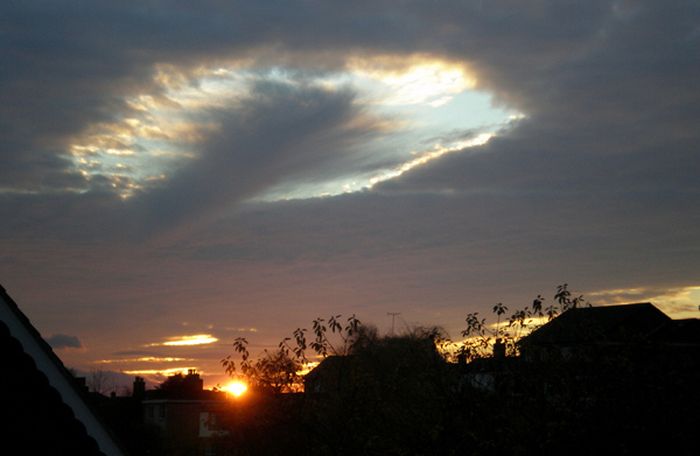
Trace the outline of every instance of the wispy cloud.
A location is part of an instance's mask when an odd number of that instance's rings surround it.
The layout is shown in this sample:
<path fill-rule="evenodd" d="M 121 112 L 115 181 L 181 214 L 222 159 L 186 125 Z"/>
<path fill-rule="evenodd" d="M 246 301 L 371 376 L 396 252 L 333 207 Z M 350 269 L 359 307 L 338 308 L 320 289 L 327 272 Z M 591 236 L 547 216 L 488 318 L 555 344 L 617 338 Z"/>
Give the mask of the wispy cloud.
<path fill-rule="evenodd" d="M 145 346 L 149 347 L 164 346 L 169 347 L 190 346 L 205 345 L 212 344 L 220 340 L 210 334 L 196 334 L 194 335 L 186 335 L 169 337 L 165 341 L 150 343 Z"/>
<path fill-rule="evenodd" d="M 194 361 L 190 358 L 170 357 L 146 356 L 141 357 L 133 358 L 104 359 L 95 361 L 96 364 L 110 364 L 133 363 L 169 363 L 173 362 Z"/>
<path fill-rule="evenodd" d="M 258 328 L 254 327 L 227 327 L 223 328 L 227 331 L 238 332 L 248 332 L 253 333 L 258 332 Z"/>
<path fill-rule="evenodd" d="M 657 306 L 673 318 L 696 318 L 700 317 L 700 286 L 688 286 L 684 287 L 677 287 L 665 289 L 659 288 L 640 287 L 624 289 L 613 289 L 596 291 L 586 294 L 595 302 L 602 305 L 611 304 L 618 304 L 638 302 L 650 302 Z"/>
<path fill-rule="evenodd" d="M 178 374 L 184 374 L 191 370 L 195 370 L 204 375 L 203 371 L 199 370 L 195 367 L 175 367 L 177 368 L 159 369 L 147 369 L 125 370 L 121 372 L 131 375 L 137 375 L 160 376 L 168 376 Z"/>

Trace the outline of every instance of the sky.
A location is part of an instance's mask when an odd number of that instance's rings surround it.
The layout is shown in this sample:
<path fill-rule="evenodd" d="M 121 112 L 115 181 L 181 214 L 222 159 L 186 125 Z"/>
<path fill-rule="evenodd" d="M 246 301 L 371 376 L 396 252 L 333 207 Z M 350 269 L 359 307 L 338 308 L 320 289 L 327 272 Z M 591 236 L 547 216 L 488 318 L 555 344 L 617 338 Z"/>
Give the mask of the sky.
<path fill-rule="evenodd" d="M 400 312 L 396 326 L 439 325 L 456 339 L 469 311 L 487 315 L 496 302 L 519 309 L 540 293 L 551 302 L 555 286 L 564 282 L 595 305 L 651 301 L 674 318 L 700 317 L 700 127 L 700 4 L 694 1 L 370 1 L 366 2 L 274 1 L 137 1 L 3 1 L 0 13 L 0 282 L 68 366 L 87 372 L 98 369 L 162 380 L 162 375 L 188 368 L 198 368 L 209 387 L 226 380 L 220 362 L 236 337 L 247 337 L 254 356 L 318 317 L 354 315 L 386 332 L 392 324 L 387 312 Z"/>

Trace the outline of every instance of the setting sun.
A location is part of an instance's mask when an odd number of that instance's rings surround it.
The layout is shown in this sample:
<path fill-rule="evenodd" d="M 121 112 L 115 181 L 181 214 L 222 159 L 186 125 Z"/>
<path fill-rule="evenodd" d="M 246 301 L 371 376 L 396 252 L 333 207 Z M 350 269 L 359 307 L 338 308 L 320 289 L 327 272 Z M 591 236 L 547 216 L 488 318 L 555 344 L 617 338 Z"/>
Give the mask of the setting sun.
<path fill-rule="evenodd" d="M 240 380 L 236 380 L 231 382 L 221 389 L 236 398 L 240 397 L 246 392 L 248 388 L 247 384 Z"/>

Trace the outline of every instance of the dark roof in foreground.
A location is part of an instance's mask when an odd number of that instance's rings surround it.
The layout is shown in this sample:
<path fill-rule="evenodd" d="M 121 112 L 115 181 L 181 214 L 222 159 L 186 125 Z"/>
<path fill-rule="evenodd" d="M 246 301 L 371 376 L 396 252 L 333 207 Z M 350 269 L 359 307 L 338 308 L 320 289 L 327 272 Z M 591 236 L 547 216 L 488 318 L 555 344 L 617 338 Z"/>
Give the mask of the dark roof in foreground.
<path fill-rule="evenodd" d="M 566 344 L 607 343 L 611 344 L 632 342 L 644 338 L 668 324 L 672 319 L 650 303 L 635 303 L 630 304 L 596 307 L 577 308 L 568 310 L 522 339 L 521 344 L 526 345 Z"/>
<path fill-rule="evenodd" d="M 2 422 L 0 426 L 3 444 L 6 449 L 15 448 L 19 454 L 84 455 L 120 455 L 124 454 L 87 403 L 71 374 L 67 371 L 60 360 L 0 285 L 0 354 L 4 368 L 0 376 L 0 395 Z"/>

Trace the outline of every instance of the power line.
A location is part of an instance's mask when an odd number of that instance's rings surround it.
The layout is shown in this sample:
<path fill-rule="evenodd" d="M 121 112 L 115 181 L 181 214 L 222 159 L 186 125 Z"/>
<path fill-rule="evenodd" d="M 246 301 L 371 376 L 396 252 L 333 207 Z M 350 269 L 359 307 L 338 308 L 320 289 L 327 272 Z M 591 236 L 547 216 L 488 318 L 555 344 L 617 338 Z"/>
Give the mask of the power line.
<path fill-rule="evenodd" d="M 402 313 L 398 312 L 387 312 L 387 315 L 392 317 L 392 320 L 391 331 L 390 335 L 394 335 L 395 324 L 395 320 L 396 316 L 400 315 Z"/>

